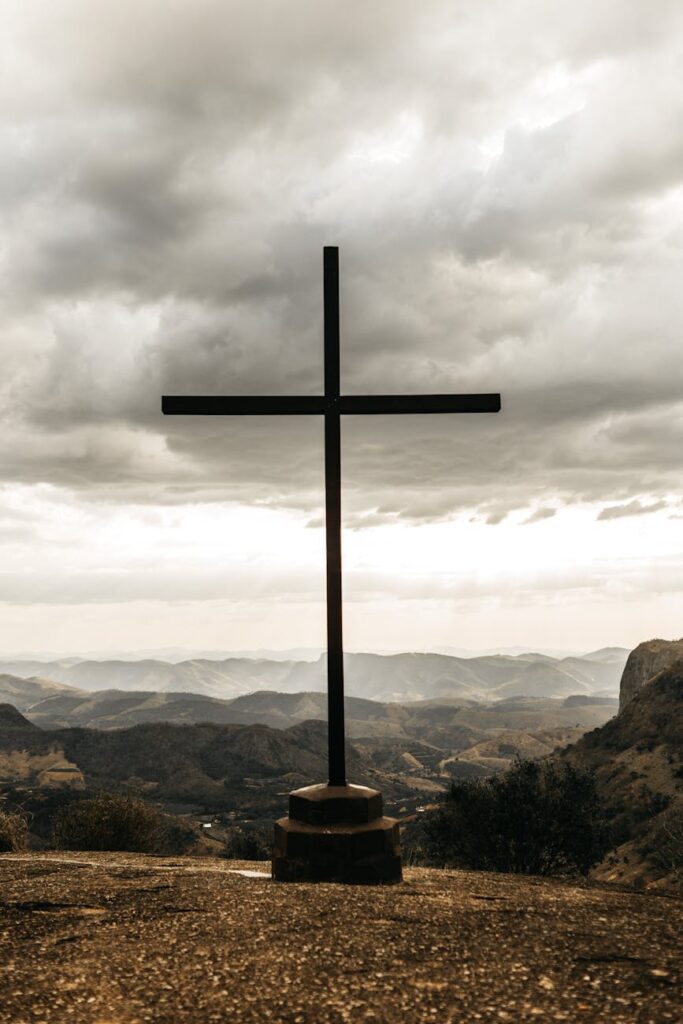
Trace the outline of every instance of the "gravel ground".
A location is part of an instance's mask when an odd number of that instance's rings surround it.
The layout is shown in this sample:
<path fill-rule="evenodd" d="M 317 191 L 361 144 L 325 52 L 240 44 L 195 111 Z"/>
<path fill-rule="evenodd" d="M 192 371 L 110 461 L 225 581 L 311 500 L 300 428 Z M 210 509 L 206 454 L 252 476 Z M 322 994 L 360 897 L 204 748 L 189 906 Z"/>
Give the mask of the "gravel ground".
<path fill-rule="evenodd" d="M 0 854 L 0 1023 L 179 1024 L 214 1022 L 313 1024 L 345 1022 L 453 1022 L 594 1021 L 660 1024 L 683 1021 L 681 942 L 683 901 L 673 896 L 536 878 L 469 872 L 407 869 L 403 885 L 382 887 L 272 883 L 266 864 L 194 859 L 175 859 L 115 854 Z M 260 872 L 255 878 L 238 871 Z"/>

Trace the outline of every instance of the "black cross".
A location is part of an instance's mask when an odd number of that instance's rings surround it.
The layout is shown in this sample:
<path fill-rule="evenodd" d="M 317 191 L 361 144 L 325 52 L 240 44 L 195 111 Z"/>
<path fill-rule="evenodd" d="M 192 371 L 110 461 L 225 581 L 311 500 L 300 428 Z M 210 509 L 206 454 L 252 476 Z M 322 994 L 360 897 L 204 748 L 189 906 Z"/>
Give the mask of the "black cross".
<path fill-rule="evenodd" d="M 339 268 L 337 247 L 324 247 L 324 396 L 162 396 L 162 413 L 169 415 L 289 415 L 316 414 L 325 416 L 326 545 L 327 553 L 327 637 L 329 785 L 346 786 L 345 758 L 342 625 L 341 520 L 340 419 L 342 414 L 381 414 L 477 413 L 498 412 L 501 406 L 500 394 L 374 395 L 340 396 Z"/>

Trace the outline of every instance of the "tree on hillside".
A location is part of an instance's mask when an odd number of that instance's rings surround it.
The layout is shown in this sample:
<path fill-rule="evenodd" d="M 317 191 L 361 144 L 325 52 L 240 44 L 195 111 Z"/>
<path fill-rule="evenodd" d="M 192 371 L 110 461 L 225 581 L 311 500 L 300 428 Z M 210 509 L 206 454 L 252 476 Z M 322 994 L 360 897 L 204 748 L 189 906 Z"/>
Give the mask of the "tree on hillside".
<path fill-rule="evenodd" d="M 473 869 L 536 874 L 583 873 L 600 860 L 608 848 L 607 831 L 592 774 L 562 762 L 518 760 L 507 772 L 485 779 L 454 781 L 440 809 L 424 818 L 419 843 L 422 859 L 432 864 L 464 867 Z"/>

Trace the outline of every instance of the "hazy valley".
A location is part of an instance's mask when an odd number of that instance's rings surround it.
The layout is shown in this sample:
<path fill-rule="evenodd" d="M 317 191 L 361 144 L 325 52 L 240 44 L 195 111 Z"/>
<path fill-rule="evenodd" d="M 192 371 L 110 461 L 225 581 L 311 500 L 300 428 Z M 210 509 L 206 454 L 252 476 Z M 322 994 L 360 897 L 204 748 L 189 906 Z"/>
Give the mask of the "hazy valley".
<path fill-rule="evenodd" d="M 57 766 L 76 765 L 85 785 L 123 787 L 133 781 L 160 802 L 194 806 L 197 813 L 228 808 L 258 818 L 280 811 L 289 788 L 326 775 L 325 720 L 327 714 L 323 660 L 298 662 L 235 658 L 219 661 L 141 662 L 65 659 L 55 662 L 19 661 L 0 663 L 0 701 L 19 710 L 41 733 L 32 732 L 31 742 L 38 758 L 31 773 L 22 760 L 23 785 L 81 784 L 66 772 L 45 774 L 45 744 L 55 750 Z M 543 757 L 606 721 L 616 712 L 618 680 L 627 651 L 607 650 L 586 656 L 558 659 L 536 654 L 463 658 L 440 655 L 348 655 L 347 666 L 351 680 L 345 707 L 353 778 L 382 787 L 390 806 L 404 813 L 443 791 L 452 776 L 479 777 L 505 768 L 514 757 Z M 189 751 L 203 750 L 212 734 L 231 760 L 217 787 L 215 778 L 204 770 L 204 753 L 193 762 Z M 146 766 L 149 745 L 173 751 L 161 777 L 150 776 Z M 126 734 L 86 741 L 83 729 Z M 368 694 L 404 695 L 402 700 L 370 699 Z M 16 721 L 4 743 L 18 745 Z M 229 698 L 212 695 L 237 690 L 244 692 Z M 12 773 L 6 763 L 4 777 L 9 783 Z M 111 768 L 122 763 L 126 772 Z M 251 760 L 243 754 L 249 745 Z"/>
<path fill-rule="evenodd" d="M 629 653 L 611 648 L 585 656 L 557 659 L 544 655 L 494 656 L 466 659 L 440 655 L 350 656 L 351 675 L 366 672 L 365 696 L 349 694 L 346 701 L 349 777 L 383 790 L 388 811 L 405 819 L 438 799 L 453 778 L 480 778 L 506 769 L 514 758 L 562 757 L 595 771 L 615 828 L 615 850 L 601 867 L 602 877 L 635 879 L 644 871 L 664 872 L 657 837 L 674 828 L 681 809 L 681 702 L 683 690 L 679 644 L 654 640 Z M 269 822 L 284 812 L 289 790 L 325 778 L 327 765 L 326 696 L 321 692 L 324 663 L 236 659 L 213 662 L 95 662 L 67 659 L 57 662 L 5 662 L 0 681 L 0 787 L 7 798 L 32 810 L 37 838 L 49 836 L 49 817 L 55 807 L 87 791 L 134 792 L 197 825 L 208 818 L 218 839 L 221 828 Z M 409 690 L 413 700 L 371 699 L 367 694 L 404 694 Z M 230 692 L 231 686 L 247 691 L 226 699 L 204 691 Z M 308 683 L 309 690 L 291 691 L 285 687 Z M 199 692 L 174 688 L 194 684 Z M 622 710 L 617 716 L 622 675 Z"/>

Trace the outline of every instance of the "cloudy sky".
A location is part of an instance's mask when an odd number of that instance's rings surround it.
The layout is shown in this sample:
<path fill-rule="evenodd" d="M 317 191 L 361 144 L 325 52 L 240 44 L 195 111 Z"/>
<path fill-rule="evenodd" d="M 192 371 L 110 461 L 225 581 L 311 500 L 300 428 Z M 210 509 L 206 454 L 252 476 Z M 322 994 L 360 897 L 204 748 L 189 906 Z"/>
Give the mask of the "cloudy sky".
<path fill-rule="evenodd" d="M 283 648 L 324 644 L 323 425 L 316 419 L 163 419 L 161 393 L 319 393 L 322 386 L 322 246 L 341 246 L 342 386 L 347 393 L 501 391 L 500 415 L 348 419 L 343 428 L 345 627 L 348 648 L 377 650 L 533 646 L 579 650 L 683 633 L 683 502 L 680 484 L 683 443 L 683 6 L 679 0 L 372 0 L 116 0 L 4 0 L 1 68 L 0 409 L 0 651 L 124 651 L 143 648 Z"/>

